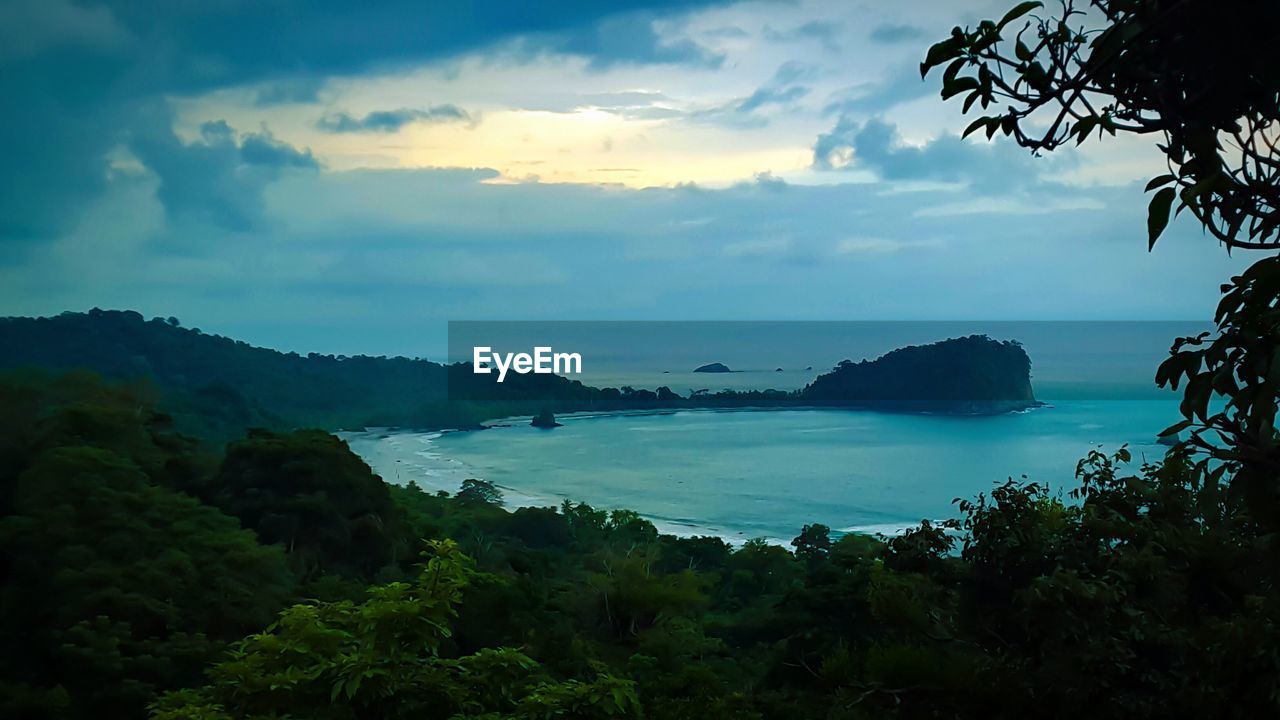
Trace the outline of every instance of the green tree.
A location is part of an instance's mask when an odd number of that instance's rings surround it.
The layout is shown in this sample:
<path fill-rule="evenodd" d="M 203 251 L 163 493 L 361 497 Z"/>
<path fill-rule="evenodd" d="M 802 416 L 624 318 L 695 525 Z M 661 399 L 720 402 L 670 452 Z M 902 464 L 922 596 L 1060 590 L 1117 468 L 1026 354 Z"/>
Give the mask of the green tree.
<path fill-rule="evenodd" d="M 795 553 L 797 557 L 810 562 L 825 560 L 832 547 L 832 542 L 830 538 L 830 528 L 825 525 L 816 523 L 811 525 L 804 525 L 800 534 L 790 542 L 795 549 Z"/>
<path fill-rule="evenodd" d="M 303 430 L 285 434 L 258 430 L 229 445 L 207 500 L 241 520 L 245 527 L 253 529 L 264 543 L 282 545 L 299 575 L 309 579 L 328 572 L 369 580 L 381 569 L 397 562 L 406 552 L 399 510 L 392 502 L 388 488 L 343 441 L 321 430 Z"/>
<path fill-rule="evenodd" d="M 192 682 L 225 643 L 266 622 L 284 602 L 294 583 L 278 550 L 261 546 L 231 518 L 173 490 L 155 485 L 134 461 L 110 450 L 93 447 L 61 447 L 45 451 L 13 482 L 9 514 L 0 520 L 0 544 L 6 571 L 0 591 L 4 648 L 0 665 L 9 681 L 69 700 L 57 717 L 136 717 L 155 691 Z M 6 716 L 23 717 L 35 709 L 8 706 Z"/>
<path fill-rule="evenodd" d="M 461 487 L 457 495 L 458 501 L 465 505 L 485 505 L 501 507 L 504 501 L 502 492 L 491 482 L 480 479 L 469 478 L 463 480 Z"/>
<path fill-rule="evenodd" d="M 421 573 L 414 583 L 397 583 L 371 588 L 367 601 L 297 605 L 285 611 L 267 631 L 244 639 L 227 659 L 212 668 L 208 686 L 164 695 L 152 707 L 154 720 L 205 718 L 307 717 L 317 720 L 401 718 L 507 718 L 535 720 L 560 717 L 589 718 L 639 717 L 640 706 L 632 682 L 602 672 L 587 679 L 554 680 L 534 661 L 514 648 L 485 649 L 459 657 L 447 657 L 443 652 L 465 590 L 477 577 L 473 562 L 450 541 L 430 542 Z"/>

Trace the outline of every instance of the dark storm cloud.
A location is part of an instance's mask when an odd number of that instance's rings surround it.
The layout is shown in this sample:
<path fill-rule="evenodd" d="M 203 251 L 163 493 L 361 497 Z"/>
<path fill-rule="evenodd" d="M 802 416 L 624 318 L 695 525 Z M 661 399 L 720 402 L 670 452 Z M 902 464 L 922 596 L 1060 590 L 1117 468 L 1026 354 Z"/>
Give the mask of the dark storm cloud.
<path fill-rule="evenodd" d="M 445 104 L 423 109 L 403 108 L 395 110 L 372 112 L 362 117 L 358 118 L 344 112 L 327 115 L 317 122 L 317 127 L 324 131 L 334 133 L 354 133 L 367 132 L 386 133 L 395 132 L 412 123 L 441 123 L 456 122 L 473 123 L 473 118 L 469 113 L 451 104 Z"/>
<path fill-rule="evenodd" d="M 624 64 L 675 64 L 708 67 L 719 67 L 723 61 L 723 56 L 712 52 L 691 40 L 665 41 L 656 34 L 653 23 L 657 16 L 652 12 L 636 12 L 606 18 L 596 23 L 567 32 L 543 36 L 532 36 L 526 40 L 525 52 L 549 52 L 583 56 L 590 59 L 590 69 L 601 70 Z"/>
<path fill-rule="evenodd" d="M 164 110 L 154 109 L 146 114 L 147 123 L 130 136 L 129 148 L 159 179 L 157 195 L 170 219 L 198 221 L 233 231 L 251 230 L 261 225 L 263 214 L 262 188 L 288 171 L 319 169 L 319 164 L 309 150 L 299 150 L 274 138 L 268 131 L 240 134 L 223 121 L 204 123 L 197 142 L 185 143 L 172 132 L 172 119 Z"/>
<path fill-rule="evenodd" d="M 259 84 L 258 105 L 314 101 L 322 79 L 448 58 L 520 37 L 526 51 L 572 53 L 586 56 L 596 68 L 622 63 L 714 63 L 718 60 L 690 42 L 664 43 L 654 32 L 651 22 L 724 0 L 568 0 L 536 4 L 521 0 L 391 0 L 375 3 L 353 3 L 340 0 L 294 3 L 239 0 L 205 3 L 122 0 L 76 3 L 65 0 L 8 0 L 0 10 L 0 92 L 8 108 L 21 108 L 0 116 L 0 241 L 48 238 L 71 228 L 85 206 L 102 192 L 108 174 L 108 156 L 132 135 L 155 133 L 143 108 L 164 96 L 186 96 L 224 87 Z M 170 167 L 168 183 L 177 182 Z"/>
<path fill-rule="evenodd" d="M 565 0 L 535 4 L 521 0 L 386 0 L 376 3 L 354 3 L 343 0 L 290 3 L 287 11 L 277 2 L 237 0 L 215 3 L 157 3 L 144 0 L 110 0 L 106 3 L 119 23 L 167 58 L 163 81 L 174 91 L 191 91 L 270 78 L 286 73 L 315 76 L 356 74 L 377 67 L 446 58 L 518 36 L 531 36 L 548 49 L 585 55 L 600 63 L 700 61 L 698 54 L 687 49 L 662 49 L 649 24 L 673 12 L 685 12 L 705 5 L 724 4 L 722 0 Z"/>

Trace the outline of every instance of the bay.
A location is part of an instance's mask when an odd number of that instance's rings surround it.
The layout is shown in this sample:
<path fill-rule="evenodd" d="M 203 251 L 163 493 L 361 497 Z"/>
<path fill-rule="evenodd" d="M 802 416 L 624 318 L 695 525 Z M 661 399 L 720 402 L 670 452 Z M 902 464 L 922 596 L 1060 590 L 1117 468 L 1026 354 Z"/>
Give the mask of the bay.
<path fill-rule="evenodd" d="M 509 507 L 558 505 L 562 500 L 585 501 L 596 507 L 633 509 L 653 521 L 661 531 L 684 535 L 713 534 L 737 543 L 756 536 L 783 543 L 796 535 L 804 524 L 818 522 L 842 532 L 895 533 L 924 519 L 935 520 L 955 516 L 954 498 L 977 496 L 1009 478 L 1026 478 L 1064 492 L 1075 486 L 1075 463 L 1094 447 L 1111 452 L 1127 444 L 1138 462 L 1162 458 L 1165 448 L 1155 444 L 1155 434 L 1177 419 L 1177 402 L 1170 400 L 1066 400 L 1026 412 L 984 417 L 901 414 L 854 410 L 684 411 L 661 413 L 559 417 L 564 426 L 550 431 L 529 427 L 526 419 L 475 432 L 410 432 L 379 430 L 343 434 L 353 448 L 389 483 L 415 482 L 426 489 L 455 492 L 464 478 L 483 478 L 503 488 Z"/>

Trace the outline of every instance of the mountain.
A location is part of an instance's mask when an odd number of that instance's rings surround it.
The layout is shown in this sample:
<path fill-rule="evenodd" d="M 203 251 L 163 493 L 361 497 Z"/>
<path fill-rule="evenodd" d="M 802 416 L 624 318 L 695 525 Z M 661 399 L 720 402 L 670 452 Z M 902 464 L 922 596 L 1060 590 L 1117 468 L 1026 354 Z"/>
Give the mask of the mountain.
<path fill-rule="evenodd" d="M 981 334 L 919 346 L 910 346 L 892 351 L 875 360 L 855 363 L 845 359 L 829 373 L 817 377 L 798 394 L 809 404 L 843 406 L 871 406 L 897 409 L 957 412 L 1003 412 L 1036 406 L 1030 375 L 1031 360 L 1017 341 L 997 341 Z"/>

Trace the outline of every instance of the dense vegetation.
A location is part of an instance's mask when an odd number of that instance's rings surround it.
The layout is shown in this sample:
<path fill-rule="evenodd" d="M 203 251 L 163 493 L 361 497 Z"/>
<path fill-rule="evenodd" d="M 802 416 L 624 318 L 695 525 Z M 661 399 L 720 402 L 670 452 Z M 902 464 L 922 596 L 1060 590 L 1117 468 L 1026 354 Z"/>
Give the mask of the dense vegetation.
<path fill-rule="evenodd" d="M 1215 334 L 1177 340 L 1155 381 L 1182 391 L 1184 420 L 1167 431 L 1189 433 L 1162 461 L 1133 467 L 1128 452 L 1092 453 L 1078 465 L 1079 486 L 1065 498 L 1040 485 L 1010 481 L 958 506 L 958 519 L 881 540 L 804 526 L 788 550 L 755 541 L 733 550 L 718 539 L 664 537 L 636 514 L 574 505 L 506 511 L 497 487 L 471 479 L 453 497 L 384 485 L 338 440 L 318 431 L 254 432 L 218 453 L 176 432 L 145 389 L 106 384 L 90 375 L 9 374 L 0 379 L 0 715 L 17 718 L 386 718 L 1056 718 L 1275 717 L 1280 704 L 1280 439 L 1275 426 L 1280 377 L 1280 259 L 1268 257 L 1225 285 Z M 1041 152 L 1097 131 L 1163 133 L 1172 173 L 1154 183 L 1149 238 L 1160 235 L 1175 197 L 1222 240 L 1237 248 L 1274 247 L 1277 232 L 1274 134 L 1280 83 L 1269 56 L 1276 4 L 1250 1 L 1092 0 L 1104 27 L 1085 33 L 1069 0 L 1058 17 L 1031 15 L 1041 4 L 1024 2 L 999 21 L 956 32 L 930 51 L 923 70 L 944 65 L 944 96 L 965 96 L 966 110 L 1007 100 L 1007 110 L 974 123 Z M 217 418 L 246 406 L 224 391 L 188 412 Z M 163 384 L 193 390 L 177 367 L 149 369 Z M 90 344 L 84 348 L 120 360 L 126 353 Z M 1027 121 L 1047 108 L 1058 113 L 1048 124 Z M 1223 136 L 1239 141 L 1234 152 L 1222 152 Z"/>
<path fill-rule="evenodd" d="M 198 681 L 206 664 L 218 657 L 228 642 L 266 624 L 292 594 L 295 582 L 280 548 L 263 545 L 232 518 L 173 488 L 209 473 L 212 460 L 195 453 L 195 443 L 169 432 L 168 420 L 127 390 L 103 385 L 91 376 L 80 374 L 53 379 L 40 375 L 6 376 L 0 384 L 0 560 L 0 633 L 4 648 L 0 663 L 0 714 L 9 717 L 136 717 L 158 689 Z"/>
<path fill-rule="evenodd" d="M 719 539 L 663 536 L 636 514 L 567 503 L 559 508 L 504 510 L 500 491 L 481 480 L 468 481 L 453 497 L 383 484 L 339 440 L 319 431 L 255 432 L 215 457 L 172 431 L 166 419 L 129 391 L 87 377 L 21 375 L 3 381 L 3 534 L 4 715 L 8 717 L 142 717 L 148 703 L 155 718 L 582 717 L 714 718 L 881 717 L 1157 716 L 1231 716 L 1276 706 L 1274 678 L 1280 675 L 1275 535 L 1239 511 L 1229 496 L 1202 493 L 1193 463 L 1179 450 L 1163 463 L 1129 470 L 1126 456 L 1093 455 L 1081 464 L 1082 491 L 1067 501 L 1038 486 L 1009 483 L 961 507 L 956 528 L 923 527 L 888 541 L 805 526 L 788 550 L 754 540 L 735 550 Z"/>

